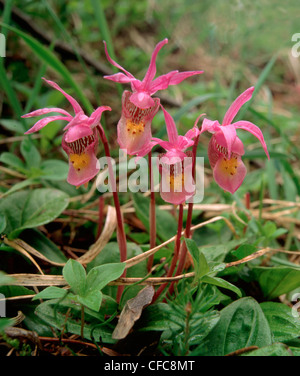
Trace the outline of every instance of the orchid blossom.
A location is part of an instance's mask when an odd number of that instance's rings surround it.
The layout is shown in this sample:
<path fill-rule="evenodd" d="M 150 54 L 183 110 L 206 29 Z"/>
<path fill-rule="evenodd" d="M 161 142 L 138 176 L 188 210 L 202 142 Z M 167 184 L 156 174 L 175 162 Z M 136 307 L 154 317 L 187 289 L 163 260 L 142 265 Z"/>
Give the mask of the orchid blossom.
<path fill-rule="evenodd" d="M 194 145 L 194 138 L 198 136 L 200 132 L 197 126 L 198 121 L 202 114 L 196 120 L 193 128 L 188 131 L 184 136 L 179 135 L 174 120 L 170 114 L 161 106 L 164 113 L 168 137 L 169 141 L 164 141 L 157 138 L 152 138 L 152 142 L 161 145 L 167 152 L 159 157 L 159 169 L 162 177 L 160 185 L 160 193 L 162 198 L 167 202 L 178 205 L 183 203 L 193 196 L 195 192 L 195 188 L 193 180 L 193 159 L 190 151 L 185 150 Z"/>
<path fill-rule="evenodd" d="M 222 125 L 217 121 L 209 120 L 205 118 L 202 124 L 201 133 L 208 131 L 213 134 L 209 143 L 208 150 L 208 155 L 210 164 L 213 170 L 213 175 L 215 180 L 220 187 L 226 191 L 233 193 L 240 187 L 246 175 L 247 170 L 241 158 L 244 154 L 244 146 L 242 142 L 238 137 L 236 133 L 236 129 L 243 129 L 253 134 L 260 142 L 269 160 L 269 155 L 263 135 L 260 129 L 254 124 L 248 121 L 243 120 L 232 123 L 241 106 L 251 99 L 255 87 L 250 87 L 235 100 L 229 108 L 224 117 Z"/>
<path fill-rule="evenodd" d="M 63 109 L 59 108 L 43 108 L 29 113 L 22 116 L 24 118 L 28 118 L 43 115 L 50 113 L 59 113 L 62 115 L 54 115 L 48 116 L 36 122 L 25 134 L 30 134 L 38 131 L 44 127 L 49 123 L 56 120 L 64 120 L 68 122 L 64 129 L 62 141 L 62 146 L 69 158 L 69 171 L 67 179 L 68 183 L 77 187 L 83 184 L 87 184 L 98 172 L 100 168 L 96 156 L 96 151 L 98 144 L 98 139 L 97 126 L 101 126 L 100 121 L 103 111 L 112 109 L 107 106 L 103 106 L 99 107 L 92 113 L 90 117 L 86 116 L 81 107 L 75 99 L 64 91 L 55 83 L 49 80 L 44 79 L 50 86 L 59 91 L 65 96 L 72 106 L 76 116 L 73 116 Z"/>
<path fill-rule="evenodd" d="M 150 138 L 151 140 L 151 123 L 159 108 L 160 102 L 160 98 L 151 98 L 157 91 L 166 89 L 169 85 L 176 85 L 185 79 L 194 75 L 203 73 L 203 71 L 194 71 L 180 72 L 175 70 L 154 79 L 156 72 L 156 58 L 159 51 L 169 40 L 166 38 L 157 44 L 153 52 L 148 69 L 142 81 L 138 80 L 130 73 L 112 59 L 108 53 L 106 43 L 104 42 L 106 56 L 110 63 L 122 71 L 116 74 L 104 76 L 104 78 L 118 83 L 130 83 L 132 92 L 125 90 L 122 97 L 122 116 L 118 123 L 118 142 L 122 149 L 127 149 L 127 154 L 142 156 L 146 155 L 151 149 Z"/>

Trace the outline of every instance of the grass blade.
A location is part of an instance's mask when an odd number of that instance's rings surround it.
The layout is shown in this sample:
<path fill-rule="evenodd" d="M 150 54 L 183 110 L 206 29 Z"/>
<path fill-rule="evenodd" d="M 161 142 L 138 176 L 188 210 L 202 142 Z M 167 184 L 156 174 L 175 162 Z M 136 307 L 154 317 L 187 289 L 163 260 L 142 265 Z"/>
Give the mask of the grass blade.
<path fill-rule="evenodd" d="M 53 69 L 63 77 L 68 83 L 72 87 L 76 94 L 78 99 L 89 113 L 93 112 L 93 107 L 86 96 L 84 94 L 79 87 L 68 70 L 61 62 L 49 49 L 44 47 L 41 43 L 27 34 L 14 27 L 1 23 L 5 27 L 11 31 L 16 33 L 32 50 L 39 58 Z"/>

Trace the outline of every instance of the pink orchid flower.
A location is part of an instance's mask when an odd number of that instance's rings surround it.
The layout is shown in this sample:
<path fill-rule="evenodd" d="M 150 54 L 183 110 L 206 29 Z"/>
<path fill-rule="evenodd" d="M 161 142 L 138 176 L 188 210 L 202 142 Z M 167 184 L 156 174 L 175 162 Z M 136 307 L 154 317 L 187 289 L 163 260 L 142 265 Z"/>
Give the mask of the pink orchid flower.
<path fill-rule="evenodd" d="M 151 144 L 149 144 L 151 137 L 151 123 L 159 108 L 160 102 L 159 98 L 151 98 L 157 91 L 166 89 L 169 85 L 176 85 L 185 79 L 194 75 L 203 73 L 203 71 L 195 71 L 179 72 L 175 70 L 154 79 L 156 72 L 156 58 L 159 51 L 169 40 L 166 38 L 157 44 L 153 52 L 148 69 L 142 81 L 138 80 L 110 57 L 108 53 L 106 43 L 104 42 L 106 56 L 109 62 L 116 67 L 124 72 L 106 76 L 103 78 L 120 83 L 130 83 L 132 92 L 126 90 L 123 94 L 122 99 L 122 115 L 117 127 L 118 129 L 118 142 L 122 149 L 127 149 L 127 154 L 143 156 L 151 149 Z"/>
<path fill-rule="evenodd" d="M 250 100 L 254 91 L 254 87 L 250 87 L 237 98 L 232 104 L 226 113 L 221 126 L 218 121 L 212 121 L 204 118 L 200 134 L 206 130 L 213 134 L 208 147 L 208 155 L 210 164 L 213 170 L 213 175 L 215 180 L 220 187 L 226 191 L 233 193 L 240 187 L 246 175 L 247 170 L 241 158 L 244 154 L 244 146 L 242 142 L 238 137 L 236 133 L 236 129 L 243 129 L 253 134 L 260 142 L 268 158 L 270 158 L 262 132 L 256 125 L 248 121 L 243 120 L 232 123 L 234 118 L 243 104 Z"/>
<path fill-rule="evenodd" d="M 157 138 L 152 138 L 152 142 L 163 147 L 167 152 L 159 157 L 159 168 L 162 178 L 160 184 L 160 194 L 164 201 L 177 205 L 184 203 L 195 194 L 195 187 L 192 175 L 193 163 L 193 159 L 190 151 L 185 150 L 194 145 L 194 138 L 200 134 L 197 124 L 202 114 L 197 118 L 193 127 L 184 136 L 178 135 L 176 125 L 171 115 L 161 106 L 164 113 L 168 137 L 169 141 L 164 141 Z"/>
<path fill-rule="evenodd" d="M 107 106 L 103 106 L 99 107 L 92 113 L 90 117 L 86 116 L 81 107 L 75 99 L 64 91 L 55 83 L 49 80 L 44 79 L 48 84 L 63 94 L 71 104 L 75 113 L 74 117 L 66 111 L 60 108 L 43 108 L 29 113 L 22 116 L 24 118 L 28 118 L 56 112 L 63 115 L 54 115 L 48 116 L 36 122 L 25 134 L 30 134 L 38 131 L 44 127 L 49 123 L 56 120 L 64 120 L 68 122 L 64 129 L 62 141 L 62 146 L 69 158 L 69 171 L 67 179 L 68 183 L 77 187 L 83 184 L 87 184 L 98 172 L 100 168 L 96 156 L 96 151 L 98 144 L 98 135 L 96 125 L 100 126 L 100 120 L 103 111 L 112 109 Z"/>

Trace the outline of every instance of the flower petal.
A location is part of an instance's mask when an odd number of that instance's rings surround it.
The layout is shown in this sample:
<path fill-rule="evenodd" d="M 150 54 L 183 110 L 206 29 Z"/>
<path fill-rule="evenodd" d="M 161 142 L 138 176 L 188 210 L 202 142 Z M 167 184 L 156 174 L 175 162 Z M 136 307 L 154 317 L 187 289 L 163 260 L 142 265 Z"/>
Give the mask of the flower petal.
<path fill-rule="evenodd" d="M 65 96 L 72 106 L 76 114 L 83 111 L 81 107 L 77 101 L 71 96 L 68 94 L 63 90 L 54 82 L 46 79 L 45 78 L 41 78 L 45 81 L 51 86 L 55 89 L 59 91 Z"/>
<path fill-rule="evenodd" d="M 162 105 L 161 104 L 162 111 L 163 109 L 165 119 L 168 136 L 169 141 L 170 143 L 175 145 L 177 144 L 178 136 L 177 128 L 175 123 L 171 115 L 166 111 Z"/>
<path fill-rule="evenodd" d="M 103 41 L 105 49 L 105 53 L 107 58 L 110 63 L 119 69 L 123 71 L 126 75 L 128 77 L 132 79 L 135 79 L 133 75 L 131 73 L 127 71 L 120 65 L 111 58 L 108 53 L 107 46 L 105 41 Z M 108 79 L 109 76 L 106 76 L 104 77 Z"/>
<path fill-rule="evenodd" d="M 188 139 L 193 139 L 193 138 L 198 136 L 200 133 L 199 127 L 195 126 L 194 127 L 187 131 L 184 137 Z"/>
<path fill-rule="evenodd" d="M 152 149 L 156 144 L 157 146 L 157 142 L 153 141 L 150 141 L 150 142 L 146 144 L 141 148 L 139 149 L 138 153 L 136 153 L 137 158 L 134 160 L 138 161 L 141 158 L 148 154 Z"/>
<path fill-rule="evenodd" d="M 252 123 L 247 121 L 238 121 L 238 122 L 231 124 L 236 128 L 237 128 L 245 130 L 253 134 L 260 142 L 268 158 L 269 159 L 270 159 L 269 152 L 268 154 L 267 146 L 265 142 L 263 134 L 259 127 Z"/>
<path fill-rule="evenodd" d="M 135 106 L 143 109 L 151 107 L 155 104 L 155 102 L 151 97 L 150 95 L 144 92 L 136 92 L 131 95 L 130 100 Z"/>
<path fill-rule="evenodd" d="M 127 154 L 132 155 L 139 155 L 148 145 L 151 140 L 151 121 L 146 122 L 145 126 L 141 126 L 138 131 L 135 131 L 135 125 L 132 126 L 130 119 L 126 119 L 125 115 L 122 115 L 117 125 L 118 138 L 117 140 L 119 145 L 121 149 L 125 149 Z"/>
<path fill-rule="evenodd" d="M 171 157 L 168 153 L 159 158 L 159 170 L 161 175 L 160 184 L 160 194 L 163 200 L 167 202 L 171 203 L 175 205 L 181 204 L 188 200 L 195 194 L 195 186 L 192 177 L 192 162 L 190 158 L 189 159 L 185 153 L 183 158 L 179 158 L 171 155 Z"/>
<path fill-rule="evenodd" d="M 231 125 L 226 125 L 228 126 L 220 126 L 220 131 L 215 134 L 216 138 L 218 144 L 221 144 L 221 141 L 219 139 L 219 132 L 222 132 L 225 139 L 228 155 L 228 157 L 230 157 L 232 152 L 232 148 L 237 136 L 236 133 L 235 127 Z"/>
<path fill-rule="evenodd" d="M 142 82 L 143 82 L 144 86 L 144 90 L 148 90 L 146 89 L 150 87 L 151 82 L 155 76 L 156 74 L 156 58 L 158 53 L 163 46 L 168 43 L 168 39 L 166 37 L 165 39 L 159 42 L 156 46 L 152 54 L 149 66 L 144 78 Z"/>
<path fill-rule="evenodd" d="M 44 115 L 49 113 L 52 112 L 57 112 L 65 115 L 69 117 L 71 121 L 72 116 L 66 111 L 60 108 L 44 108 L 42 109 L 36 110 L 21 116 L 23 118 L 27 118 Z"/>
<path fill-rule="evenodd" d="M 161 139 L 153 137 L 152 138 L 151 140 L 153 141 L 157 144 L 158 144 L 166 150 L 169 151 L 173 149 L 174 149 L 174 145 L 169 142 L 170 141 L 165 141 Z"/>
<path fill-rule="evenodd" d="M 201 128 L 200 133 L 201 134 L 206 131 L 211 132 L 209 133 L 214 133 L 220 130 L 220 126 L 221 127 L 218 121 L 216 119 L 215 121 L 204 118 Z"/>
<path fill-rule="evenodd" d="M 160 76 L 158 77 L 153 81 L 151 83 L 148 88 L 150 96 L 151 95 L 152 95 L 158 91 L 159 90 L 163 90 L 167 89 L 170 84 L 170 81 L 173 76 L 179 72 L 176 70 Z"/>
<path fill-rule="evenodd" d="M 136 78 L 131 78 L 122 73 L 115 73 L 117 74 L 107 75 L 103 76 L 103 78 L 119 83 L 123 83 L 121 84 L 128 83 L 136 80 L 134 79 Z"/>
<path fill-rule="evenodd" d="M 95 153 L 94 148 L 91 148 L 81 155 L 69 154 L 69 171 L 67 179 L 68 183 L 77 187 L 84 184 L 88 182 L 96 176 L 100 169 L 99 161 L 97 159 Z M 81 158 L 81 160 L 75 160 L 75 164 L 71 163 L 74 162 L 74 158 Z M 75 169 L 74 164 L 76 167 Z"/>
<path fill-rule="evenodd" d="M 178 84 L 187 78 L 192 76 L 194 75 L 201 74 L 204 72 L 202 71 L 187 71 L 185 72 L 179 72 L 172 76 L 170 81 L 169 85 L 176 85 Z"/>
<path fill-rule="evenodd" d="M 111 111 L 111 108 L 108 106 L 100 106 L 92 113 L 88 120 L 88 125 L 91 127 L 95 126 L 100 122 L 102 114 L 105 111 Z"/>
<path fill-rule="evenodd" d="M 182 135 L 178 136 L 177 148 L 181 150 L 182 151 L 186 150 L 187 148 L 192 146 L 194 145 L 194 141 L 192 139 L 185 136 L 180 136 Z"/>
<path fill-rule="evenodd" d="M 82 124 L 80 123 L 69 128 L 66 132 L 64 138 L 67 143 L 70 143 L 82 138 L 92 135 L 93 135 L 93 131 L 91 127 L 85 124 Z"/>
<path fill-rule="evenodd" d="M 253 92 L 255 88 L 254 87 L 250 87 L 239 96 L 232 104 L 227 111 L 225 115 L 223 120 L 222 125 L 226 125 L 231 124 L 232 121 L 243 104 L 244 104 L 251 99 Z"/>
<path fill-rule="evenodd" d="M 217 184 L 223 189 L 233 194 L 241 185 L 246 175 L 247 170 L 244 164 L 238 155 L 233 161 L 233 158 L 229 160 L 222 157 L 220 157 L 214 167 L 213 172 L 214 178 Z"/>
<path fill-rule="evenodd" d="M 34 126 L 24 133 L 26 134 L 30 134 L 38 131 L 44 127 L 50 122 L 57 120 L 64 120 L 69 121 L 69 119 L 68 117 L 60 116 L 50 116 L 52 117 L 47 117 L 39 120 L 39 121 L 34 124 Z"/>

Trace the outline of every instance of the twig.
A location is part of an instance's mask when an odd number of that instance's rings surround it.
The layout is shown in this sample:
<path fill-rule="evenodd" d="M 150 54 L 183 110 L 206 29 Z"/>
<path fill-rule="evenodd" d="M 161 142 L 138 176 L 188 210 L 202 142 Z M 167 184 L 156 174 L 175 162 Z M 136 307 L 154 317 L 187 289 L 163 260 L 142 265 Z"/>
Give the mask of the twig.
<path fill-rule="evenodd" d="M 3 166 L 0 166 L 0 171 L 1 171 L 9 175 L 17 177 L 22 179 L 26 179 L 27 177 L 27 176 L 20 173 L 16 171 L 10 169 Z"/>
<path fill-rule="evenodd" d="M 69 286 L 65 280 L 62 275 L 47 275 L 25 274 L 11 274 L 7 276 L 9 276 L 12 280 L 9 281 L 9 285 L 26 286 L 35 286 L 39 287 L 48 286 Z M 122 286 L 135 284 L 138 283 L 141 285 L 145 285 L 149 284 L 154 285 L 158 285 L 170 282 L 178 281 L 184 278 L 190 278 L 195 276 L 194 272 L 187 273 L 171 277 L 160 277 L 138 278 L 131 278 L 121 277 L 109 283 L 109 285 L 116 286 L 122 285 Z M 257 251 L 250 255 L 242 259 L 238 260 L 234 262 L 230 262 L 225 264 L 225 268 L 227 268 L 245 263 L 260 257 L 269 252 L 279 252 L 289 254 L 295 254 L 299 255 L 300 253 L 299 251 L 285 251 L 287 250 L 268 248 L 268 247 Z"/>

